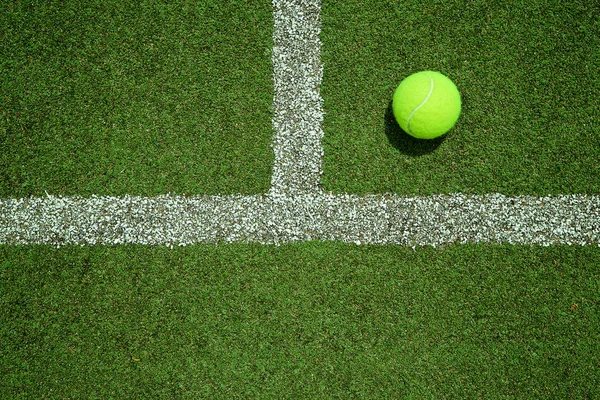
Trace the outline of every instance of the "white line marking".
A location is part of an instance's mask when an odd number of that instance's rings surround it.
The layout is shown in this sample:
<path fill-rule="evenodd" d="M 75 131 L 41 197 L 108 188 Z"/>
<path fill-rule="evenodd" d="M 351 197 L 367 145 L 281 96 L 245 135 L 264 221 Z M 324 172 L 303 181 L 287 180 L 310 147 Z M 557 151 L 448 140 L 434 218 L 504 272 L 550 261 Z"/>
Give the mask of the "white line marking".
<path fill-rule="evenodd" d="M 256 242 L 270 244 L 314 240 L 330 240 L 361 244 L 396 244 L 410 246 L 436 246 L 452 243 L 473 243 L 488 242 L 545 245 L 563 244 L 576 245 L 600 245 L 600 197 L 577 195 L 536 198 L 531 196 L 507 197 L 502 195 L 468 196 L 459 194 L 406 198 L 394 195 L 355 196 L 310 193 L 289 197 L 270 195 L 246 196 L 211 196 L 105 197 L 80 198 L 72 197 L 54 197 L 0 200 L 0 243 L 25 245 L 36 244 L 64 245 L 133 244 L 180 246 L 198 243 Z"/>
<path fill-rule="evenodd" d="M 323 119 L 322 99 L 319 92 L 323 71 L 320 52 L 320 14 L 321 6 L 320 1 L 274 0 L 274 31 L 273 35 L 274 45 L 272 56 L 274 72 L 274 108 L 273 124 L 274 130 L 273 147 L 275 155 L 271 184 L 271 192 L 286 194 L 318 191 L 322 171 L 321 164 L 323 153 L 321 142 L 323 135 L 322 127 Z"/>

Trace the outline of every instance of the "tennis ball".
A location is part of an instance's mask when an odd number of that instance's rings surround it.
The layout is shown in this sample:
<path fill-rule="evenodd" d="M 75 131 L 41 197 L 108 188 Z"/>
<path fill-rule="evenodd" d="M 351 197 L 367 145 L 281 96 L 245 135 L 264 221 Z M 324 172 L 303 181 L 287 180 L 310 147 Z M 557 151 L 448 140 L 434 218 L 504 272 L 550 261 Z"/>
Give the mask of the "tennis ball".
<path fill-rule="evenodd" d="M 432 71 L 422 71 L 409 76 L 400 83 L 393 96 L 392 109 L 397 122 L 404 131 L 414 137 L 422 139 L 432 139 L 447 133 L 455 124 L 461 112 L 461 99 L 459 91 L 453 82 L 441 73 Z"/>

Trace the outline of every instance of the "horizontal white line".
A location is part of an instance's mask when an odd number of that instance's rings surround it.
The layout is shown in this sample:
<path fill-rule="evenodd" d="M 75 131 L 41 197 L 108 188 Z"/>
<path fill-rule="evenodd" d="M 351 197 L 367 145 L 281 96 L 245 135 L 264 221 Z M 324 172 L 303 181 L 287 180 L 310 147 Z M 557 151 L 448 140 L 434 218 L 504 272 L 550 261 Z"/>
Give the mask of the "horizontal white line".
<path fill-rule="evenodd" d="M 290 197 L 274 194 L 251 196 L 177 196 L 167 195 L 155 197 L 60 197 L 0 199 L 0 244 L 45 244 L 52 245 L 137 244 L 174 246 L 201 243 L 256 242 L 268 244 L 315 240 L 348 242 L 360 244 L 397 244 L 411 246 L 437 246 L 449 243 L 476 243 L 485 242 L 546 245 L 563 244 L 600 245 L 600 196 L 575 195 L 544 197 L 523 196 L 509 197 L 500 194 L 472 195 L 457 194 L 407 198 L 396 195 L 374 195 L 362 197 L 350 195 L 331 195 L 314 193 Z"/>

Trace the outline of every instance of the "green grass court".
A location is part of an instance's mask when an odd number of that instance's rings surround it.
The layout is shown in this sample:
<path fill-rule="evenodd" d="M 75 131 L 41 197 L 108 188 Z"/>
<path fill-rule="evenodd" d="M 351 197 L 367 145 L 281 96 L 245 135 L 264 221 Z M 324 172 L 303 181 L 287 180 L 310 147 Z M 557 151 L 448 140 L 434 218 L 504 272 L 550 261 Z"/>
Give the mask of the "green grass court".
<path fill-rule="evenodd" d="M 523 398 L 599 399 L 600 395 L 600 248 L 562 245 L 546 247 L 502 244 L 450 245 L 441 247 L 361 246 L 328 242 L 304 242 L 277 246 L 253 244 L 201 244 L 175 249 L 147 246 L 0 246 L 0 399 L 85 398 L 405 398 L 414 399 Z M 454 192 L 535 196 L 600 193 L 600 11 L 592 1 L 569 1 L 326 1 L 321 7 L 324 119 L 323 189 L 334 193 L 424 195 Z M 273 67 L 272 61 L 273 7 L 270 1 L 16 1 L 0 4 L 0 198 L 54 195 L 260 194 L 269 191 L 272 165 Z M 393 91 L 403 77 L 423 69 L 439 70 L 454 80 L 463 96 L 463 112 L 455 128 L 441 140 L 422 142 L 409 139 L 394 123 L 389 107 Z"/>
<path fill-rule="evenodd" d="M 599 117 L 600 23 L 597 9 L 585 2 L 535 1 L 486 2 L 482 1 L 372 1 L 365 2 L 323 1 L 323 60 L 324 66 L 323 97 L 325 101 L 325 133 L 324 187 L 335 192 L 370 193 L 392 192 L 410 195 L 459 192 L 480 194 L 498 192 L 508 195 L 594 193 L 600 192 L 600 154 Z M 401 80 L 412 73 L 424 69 L 441 71 L 455 81 L 463 97 L 463 112 L 454 130 L 446 137 L 433 143 L 416 141 L 400 133 L 389 108 L 393 91 Z"/>
<path fill-rule="evenodd" d="M 2 14 L 1 109 L 0 136 L 2 140 L 0 195 L 21 197 L 49 193 L 57 195 L 153 195 L 171 192 L 179 194 L 260 193 L 268 190 L 273 156 L 270 151 L 272 87 L 272 10 L 268 1 L 242 8 L 235 2 L 207 2 L 99 1 L 81 3 L 49 1 L 30 2 L 18 1 L 3 6 Z"/>
<path fill-rule="evenodd" d="M 201 246 L 171 250 L 139 246 L 101 247 L 58 250 L 46 247 L 2 247 L 2 381 L 0 391 L 7 398 L 80 398 L 335 398 L 595 398 L 598 394 L 599 333 L 598 292 L 598 249 L 589 247 L 455 246 L 444 249 L 410 249 L 394 246 L 358 246 L 327 243 L 310 243 L 277 247 L 256 245 Z"/>

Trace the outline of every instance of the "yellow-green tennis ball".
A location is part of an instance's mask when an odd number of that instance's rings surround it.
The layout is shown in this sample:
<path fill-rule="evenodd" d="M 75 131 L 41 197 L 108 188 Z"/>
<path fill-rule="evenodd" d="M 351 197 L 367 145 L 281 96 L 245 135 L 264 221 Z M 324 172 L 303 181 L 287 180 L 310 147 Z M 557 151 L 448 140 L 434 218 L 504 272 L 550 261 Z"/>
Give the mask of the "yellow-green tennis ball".
<path fill-rule="evenodd" d="M 461 112 L 461 99 L 459 91 L 453 82 L 441 73 L 432 71 L 422 71 L 409 76 L 400 83 L 393 96 L 392 109 L 397 122 L 404 131 L 414 137 L 422 139 L 432 139 L 447 133 L 455 124 Z"/>

